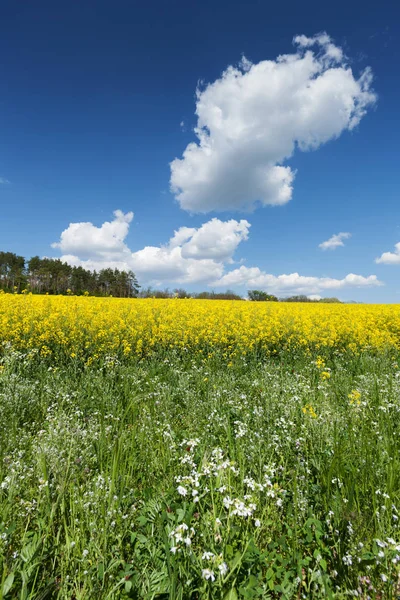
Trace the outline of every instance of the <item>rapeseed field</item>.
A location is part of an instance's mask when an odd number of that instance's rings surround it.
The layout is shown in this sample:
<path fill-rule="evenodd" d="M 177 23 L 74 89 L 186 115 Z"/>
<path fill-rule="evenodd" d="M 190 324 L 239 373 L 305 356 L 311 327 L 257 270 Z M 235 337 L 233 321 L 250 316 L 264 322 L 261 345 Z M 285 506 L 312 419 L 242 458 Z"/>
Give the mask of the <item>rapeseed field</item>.
<path fill-rule="evenodd" d="M 171 351 L 203 353 L 219 351 L 232 358 L 257 353 L 266 356 L 280 352 L 348 351 L 352 352 L 396 350 L 400 349 L 400 305 L 372 305 L 318 304 L 216 301 L 202 300 L 128 299 L 0 294 L 0 328 L 2 342 L 22 352 L 32 351 L 57 359 L 70 357 L 90 361 L 107 356 L 112 357 L 147 356 Z"/>

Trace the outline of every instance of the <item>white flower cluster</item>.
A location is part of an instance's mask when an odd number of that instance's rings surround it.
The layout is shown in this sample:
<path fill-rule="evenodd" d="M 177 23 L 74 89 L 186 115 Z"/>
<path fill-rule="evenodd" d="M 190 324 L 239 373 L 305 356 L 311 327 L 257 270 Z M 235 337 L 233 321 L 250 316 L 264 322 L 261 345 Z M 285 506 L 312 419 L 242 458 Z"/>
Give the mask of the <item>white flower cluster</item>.
<path fill-rule="evenodd" d="M 254 502 L 250 502 L 246 505 L 244 501 L 237 498 L 232 500 L 228 495 L 223 498 L 223 503 L 226 509 L 229 510 L 230 514 L 231 515 L 243 517 L 251 517 L 256 510 L 257 506 Z"/>
<path fill-rule="evenodd" d="M 238 440 L 239 439 L 246 436 L 248 430 L 246 424 L 240 421 L 236 420 L 235 422 L 234 420 L 235 432 L 235 436 Z"/>
<path fill-rule="evenodd" d="M 178 493 L 183 497 L 192 496 L 194 502 L 198 502 L 199 498 L 199 494 L 198 489 L 200 485 L 199 481 L 199 477 L 197 472 L 193 471 L 193 475 L 181 476 L 176 476 L 175 481 L 179 484 L 177 488 Z"/>
<path fill-rule="evenodd" d="M 275 474 L 275 470 L 274 467 L 266 466 L 264 468 L 266 472 L 264 475 L 264 482 L 256 482 L 253 478 L 247 477 L 243 479 L 243 483 L 253 492 L 265 492 L 267 497 L 275 499 L 276 497 L 276 502 L 275 502 L 278 507 L 281 507 L 283 503 L 282 497 L 281 496 L 285 494 L 285 490 L 280 488 L 277 483 L 273 484 L 272 480 Z"/>
<path fill-rule="evenodd" d="M 212 451 L 211 456 L 209 461 L 203 465 L 202 471 L 200 474 L 207 477 L 211 477 L 211 475 L 218 477 L 222 471 L 229 470 L 237 476 L 239 474 L 239 470 L 236 468 L 235 463 L 226 458 L 225 458 L 223 450 L 220 448 L 216 448 Z"/>
<path fill-rule="evenodd" d="M 202 577 L 206 580 L 214 582 L 216 578 L 216 573 L 223 577 L 228 571 L 228 565 L 224 562 L 222 554 L 216 555 L 212 552 L 208 551 L 205 551 L 202 556 L 202 560 L 210 563 L 209 567 L 202 569 Z"/>
<path fill-rule="evenodd" d="M 195 534 L 195 531 L 193 527 L 189 528 L 187 524 L 181 522 L 174 530 L 170 532 L 169 537 L 172 539 L 173 545 L 169 550 L 174 554 L 181 551 L 185 547 L 190 547 L 192 543 L 192 539 Z"/>

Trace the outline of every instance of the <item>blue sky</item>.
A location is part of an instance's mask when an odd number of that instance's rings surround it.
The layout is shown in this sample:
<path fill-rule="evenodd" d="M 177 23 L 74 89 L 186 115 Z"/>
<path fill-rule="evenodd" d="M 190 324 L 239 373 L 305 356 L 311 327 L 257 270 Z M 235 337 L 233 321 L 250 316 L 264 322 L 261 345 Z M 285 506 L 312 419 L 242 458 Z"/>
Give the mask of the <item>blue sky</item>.
<path fill-rule="evenodd" d="M 0 247 L 26 256 L 46 255 L 95 268 L 112 265 L 135 269 L 140 283 L 191 289 L 262 288 L 282 296 L 298 292 L 369 302 L 399 302 L 400 294 L 400 226 L 397 176 L 400 123 L 398 116 L 400 8 L 387 0 L 369 5 L 364 2 L 290 2 L 273 6 L 267 1 L 227 2 L 161 2 L 103 1 L 19 3 L 3 0 L 0 10 L 0 200 L 1 204 Z M 323 250 L 318 245 L 341 233 L 350 233 L 334 248 Z M 278 55 L 291 55 L 279 62 Z"/>

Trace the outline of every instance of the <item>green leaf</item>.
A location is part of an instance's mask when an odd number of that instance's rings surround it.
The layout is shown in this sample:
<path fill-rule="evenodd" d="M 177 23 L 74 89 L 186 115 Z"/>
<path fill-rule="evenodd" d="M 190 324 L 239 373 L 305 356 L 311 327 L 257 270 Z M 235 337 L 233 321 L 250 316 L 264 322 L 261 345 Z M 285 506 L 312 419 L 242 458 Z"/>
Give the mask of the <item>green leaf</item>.
<path fill-rule="evenodd" d="M 224 600 L 238 600 L 238 596 L 235 588 L 232 588 L 231 590 L 227 592 L 224 597 Z"/>
<path fill-rule="evenodd" d="M 183 520 L 185 516 L 185 510 L 178 508 L 176 512 L 177 514 L 178 519 L 176 520 L 179 522 L 183 521 Z"/>
<path fill-rule="evenodd" d="M 3 584 L 2 593 L 3 596 L 5 596 L 10 590 L 13 584 L 14 580 L 14 574 L 13 572 L 8 575 Z"/>
<path fill-rule="evenodd" d="M 271 591 L 273 591 L 275 589 L 274 580 L 272 579 L 271 578 L 268 582 L 268 586 Z"/>
<path fill-rule="evenodd" d="M 365 561 L 369 561 L 374 559 L 374 554 L 370 552 L 365 552 L 362 556 L 362 560 Z"/>
<path fill-rule="evenodd" d="M 240 551 L 237 551 L 230 565 L 231 566 L 231 570 L 233 570 L 241 561 L 242 556 Z"/>
<path fill-rule="evenodd" d="M 140 543 L 145 544 L 147 543 L 148 539 L 147 537 L 142 534 L 138 534 L 137 536 L 137 540 L 138 539 Z"/>
<path fill-rule="evenodd" d="M 38 546 L 37 536 L 35 535 L 34 535 L 31 542 L 26 545 L 21 551 L 20 555 L 24 562 L 30 562 L 37 550 Z"/>
<path fill-rule="evenodd" d="M 273 578 L 274 576 L 274 572 L 271 567 L 269 568 L 268 569 L 266 573 L 266 577 L 267 581 Z"/>

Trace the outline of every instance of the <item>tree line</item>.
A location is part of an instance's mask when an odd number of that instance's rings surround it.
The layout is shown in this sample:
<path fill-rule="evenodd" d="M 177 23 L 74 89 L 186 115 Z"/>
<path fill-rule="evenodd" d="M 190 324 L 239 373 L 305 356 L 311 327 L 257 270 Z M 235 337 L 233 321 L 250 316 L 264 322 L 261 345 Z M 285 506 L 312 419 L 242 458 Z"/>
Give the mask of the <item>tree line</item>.
<path fill-rule="evenodd" d="M 91 271 L 80 266 L 72 266 L 58 259 L 33 257 L 28 260 L 11 252 L 0 252 L 0 291 L 20 293 L 24 291 L 41 294 L 64 294 L 125 297 L 158 298 L 189 298 L 215 300 L 243 300 L 243 297 L 231 290 L 223 292 L 206 291 L 193 293 L 181 288 L 159 290 L 148 286 L 142 290 L 133 271 L 126 271 L 108 268 L 97 271 Z M 319 300 L 314 300 L 304 295 L 298 295 L 285 298 L 279 298 L 262 290 L 248 290 L 248 297 L 249 301 L 300 302 L 341 302 L 336 298 L 323 298 Z"/>
<path fill-rule="evenodd" d="M 248 290 L 248 299 L 252 301 L 294 302 L 301 302 L 314 303 L 318 302 L 325 303 L 339 303 L 341 302 L 338 298 L 334 297 L 330 297 L 322 298 L 318 299 L 309 297 L 301 294 L 283 298 L 279 298 L 276 296 L 268 293 L 264 291 L 256 290 Z"/>
<path fill-rule="evenodd" d="M 143 289 L 139 292 L 138 296 L 144 298 L 187 298 L 217 300 L 245 300 L 243 297 L 231 290 L 220 292 L 209 291 L 194 293 L 189 292 L 182 288 L 172 289 L 167 288 L 163 290 L 148 287 Z M 259 290 L 248 290 L 248 300 L 252 301 L 277 302 L 305 302 L 314 303 L 318 302 L 325 303 L 341 303 L 339 299 L 334 297 L 317 299 L 312 299 L 305 295 L 297 295 L 288 297 L 280 298 L 272 294 Z"/>
<path fill-rule="evenodd" d="M 22 257 L 10 252 L 0 252 L 0 289 L 6 292 L 15 292 L 20 293 L 24 291 L 41 294 L 73 294 L 80 295 L 87 294 L 99 296 L 136 297 L 140 288 L 135 275 L 132 271 L 124 271 L 117 269 L 106 268 L 98 271 L 91 271 L 79 266 L 72 266 L 58 259 L 33 257 L 27 261 Z"/>

